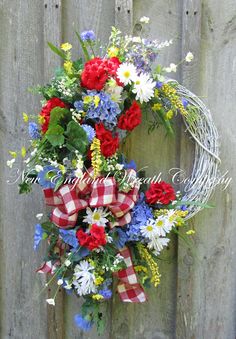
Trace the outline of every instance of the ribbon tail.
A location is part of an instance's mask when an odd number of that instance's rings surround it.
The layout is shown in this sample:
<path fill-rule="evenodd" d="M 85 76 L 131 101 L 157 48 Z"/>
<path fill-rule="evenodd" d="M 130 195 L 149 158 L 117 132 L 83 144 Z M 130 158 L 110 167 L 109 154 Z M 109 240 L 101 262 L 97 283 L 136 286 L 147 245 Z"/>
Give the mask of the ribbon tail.
<path fill-rule="evenodd" d="M 117 290 L 121 300 L 124 302 L 127 302 L 138 303 L 147 301 L 147 297 L 145 293 L 143 288 L 138 282 L 137 276 L 134 270 L 130 250 L 126 247 L 124 247 L 120 252 L 120 253 L 124 258 L 127 268 L 119 271 L 117 273 L 117 277 L 119 278 L 119 282 L 117 288 Z"/>

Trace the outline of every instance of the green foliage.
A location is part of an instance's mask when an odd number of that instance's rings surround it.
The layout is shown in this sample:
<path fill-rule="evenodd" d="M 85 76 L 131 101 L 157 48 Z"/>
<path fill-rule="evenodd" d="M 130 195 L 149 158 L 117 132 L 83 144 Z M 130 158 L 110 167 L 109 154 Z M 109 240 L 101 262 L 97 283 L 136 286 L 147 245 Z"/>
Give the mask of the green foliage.
<path fill-rule="evenodd" d="M 30 183 L 26 183 L 24 180 L 22 183 L 20 183 L 18 187 L 19 187 L 19 193 L 21 194 L 28 193 L 32 191 L 32 185 Z"/>
<path fill-rule="evenodd" d="M 66 137 L 66 144 L 67 148 L 71 151 L 76 150 L 83 154 L 87 151 L 86 150 L 88 144 L 88 140 L 87 135 L 83 128 L 77 123 L 74 121 L 70 121 L 68 125 L 67 124 L 67 129 L 65 133 Z"/>
<path fill-rule="evenodd" d="M 83 51 L 84 55 L 86 61 L 90 60 L 90 57 L 87 49 L 85 44 L 81 38 L 79 33 L 77 32 L 75 32 L 80 44 Z"/>
<path fill-rule="evenodd" d="M 66 54 L 54 45 L 52 43 L 48 42 L 47 43 L 49 47 L 55 54 L 59 55 L 62 59 L 66 60 Z"/>
<path fill-rule="evenodd" d="M 59 125 L 54 125 L 56 126 L 51 126 L 46 133 L 46 135 L 45 135 L 47 139 L 51 144 L 52 146 L 56 147 L 64 144 L 64 140 L 65 140 L 63 133 L 64 133 L 64 128 Z"/>

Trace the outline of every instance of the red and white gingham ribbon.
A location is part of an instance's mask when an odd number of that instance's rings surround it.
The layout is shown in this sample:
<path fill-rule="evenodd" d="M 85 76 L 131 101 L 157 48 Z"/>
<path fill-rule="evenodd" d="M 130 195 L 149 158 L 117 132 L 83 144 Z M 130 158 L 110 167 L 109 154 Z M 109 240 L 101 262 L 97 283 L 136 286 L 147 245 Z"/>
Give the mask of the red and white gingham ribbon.
<path fill-rule="evenodd" d="M 121 270 L 116 273 L 116 275 L 119 279 L 119 282 L 117 288 L 120 298 L 123 302 L 131 302 L 133 303 L 144 302 L 148 299 L 142 287 L 138 282 L 137 276 L 134 270 L 130 250 L 126 247 L 124 247 L 121 251 L 120 249 L 120 253 L 124 258 L 125 263 L 127 267 L 127 268 Z"/>
<path fill-rule="evenodd" d="M 75 185 L 64 185 L 56 192 L 51 189 L 44 189 L 45 200 L 47 205 L 56 207 L 52 210 L 51 217 L 51 221 L 61 228 L 69 228 L 75 226 L 78 216 L 79 211 L 89 206 L 93 208 L 102 207 L 107 207 L 113 214 L 116 218 L 116 221 L 110 226 L 122 226 L 130 222 L 131 218 L 130 212 L 138 198 L 139 184 L 135 184 L 134 188 L 127 193 L 119 192 L 118 193 L 117 184 L 114 177 L 110 177 L 106 178 L 99 178 L 97 180 L 90 182 L 84 178 Z M 128 170 L 133 171 L 136 176 L 135 170 Z"/>

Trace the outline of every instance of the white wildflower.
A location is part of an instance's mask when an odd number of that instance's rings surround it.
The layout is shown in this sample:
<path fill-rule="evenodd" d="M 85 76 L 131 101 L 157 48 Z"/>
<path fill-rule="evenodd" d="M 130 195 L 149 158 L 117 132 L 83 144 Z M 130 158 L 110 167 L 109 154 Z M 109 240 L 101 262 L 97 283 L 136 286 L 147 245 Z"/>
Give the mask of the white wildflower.
<path fill-rule="evenodd" d="M 186 63 L 187 62 L 191 62 L 193 60 L 194 56 L 191 52 L 188 52 L 185 58 Z"/>
<path fill-rule="evenodd" d="M 140 22 L 143 23 L 148 24 L 150 20 L 150 18 L 148 17 L 144 16 L 140 18 Z"/>
<path fill-rule="evenodd" d="M 68 259 L 66 259 L 64 263 L 65 266 L 68 267 L 71 265 L 71 261 Z"/>
<path fill-rule="evenodd" d="M 6 163 L 9 168 L 12 168 L 14 163 L 15 163 L 15 158 L 12 159 L 7 161 L 7 163 Z"/>
<path fill-rule="evenodd" d="M 46 302 L 50 305 L 56 306 L 55 305 L 55 300 L 51 298 L 47 299 L 46 298 Z"/>
<path fill-rule="evenodd" d="M 38 213 L 36 216 L 37 219 L 40 220 L 42 219 L 43 215 L 43 213 Z"/>
<path fill-rule="evenodd" d="M 171 63 L 169 67 L 165 68 L 165 70 L 167 73 L 176 72 L 177 70 L 177 65 L 173 63 Z"/>
<path fill-rule="evenodd" d="M 57 285 L 61 286 L 63 283 L 63 279 L 59 279 L 57 282 Z"/>
<path fill-rule="evenodd" d="M 43 166 L 39 165 L 35 165 L 35 169 L 37 173 L 38 172 L 43 171 Z"/>

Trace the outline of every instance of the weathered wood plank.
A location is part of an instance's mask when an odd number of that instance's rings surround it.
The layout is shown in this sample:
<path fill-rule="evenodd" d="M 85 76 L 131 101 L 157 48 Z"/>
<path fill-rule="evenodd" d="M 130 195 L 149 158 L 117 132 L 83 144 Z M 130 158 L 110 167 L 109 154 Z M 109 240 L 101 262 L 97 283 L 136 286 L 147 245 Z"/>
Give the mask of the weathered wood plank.
<path fill-rule="evenodd" d="M 1 255 L 0 259 L 2 288 L 1 293 L 1 338 L 47 338 L 47 314 L 45 301 L 37 297 L 42 285 L 40 277 L 35 280 L 35 268 L 39 267 L 40 261 L 37 255 L 33 253 L 33 240 L 35 217 L 36 212 L 35 208 L 37 203 L 37 210 L 42 212 L 42 197 L 35 190 L 32 196 L 19 197 L 17 184 L 6 184 L 7 180 L 13 181 L 5 162 L 9 158 L 8 149 L 19 150 L 21 144 L 26 146 L 27 133 L 21 118 L 21 112 L 25 111 L 31 114 L 39 109 L 39 99 L 30 93 L 26 89 L 43 81 L 43 10 L 41 2 L 25 1 L 10 1 L 0 0 L 0 29 L 2 38 L 0 46 L 0 67 L 1 71 L 0 82 L 1 93 L 0 104 L 1 109 L 0 113 L 1 119 L 0 136 L 1 150 L 1 200 L 0 204 L 1 250 Z M 20 158 L 17 167 L 21 169 Z"/>
<path fill-rule="evenodd" d="M 232 208 L 235 194 L 235 186 L 234 184 L 226 191 L 222 191 L 222 186 L 218 188 L 212 202 L 218 207 L 211 211 L 206 210 L 196 217 L 194 221 L 196 232 L 194 239 L 195 256 L 179 245 L 178 274 L 177 338 L 201 338 L 206 339 L 225 338 L 234 339 L 236 334 L 235 321 L 236 300 L 235 295 L 236 276 L 235 271 L 235 248 L 236 235 L 234 228 L 235 212 Z M 235 49 L 235 5 L 234 1 L 216 2 L 204 0 L 202 10 L 201 43 L 199 45 L 199 36 L 190 40 L 186 40 L 192 30 L 199 32 L 200 28 L 195 26 L 200 7 L 199 2 L 187 1 L 183 16 L 189 9 L 188 20 L 185 18 L 186 39 L 184 43 L 186 50 L 194 48 L 199 63 L 193 71 L 191 79 L 189 69 L 184 78 L 187 85 L 205 98 L 204 100 L 211 110 L 215 121 L 221 135 L 221 143 L 222 173 L 229 169 L 229 176 L 234 176 L 235 170 L 234 164 L 236 159 L 234 133 L 232 129 L 236 122 L 235 117 L 232 113 L 234 109 L 234 95 L 236 87 L 235 78 L 230 76 L 234 71 Z M 183 155 L 189 152 L 188 144 L 181 144 L 182 164 L 187 163 Z"/>
<path fill-rule="evenodd" d="M 61 63 L 61 59 L 55 54 L 51 50 L 47 45 L 47 42 L 50 42 L 59 47 L 62 42 L 62 32 L 61 28 L 62 20 L 62 9 L 61 0 L 44 0 L 43 8 L 44 12 L 44 83 L 47 83 L 54 74 L 56 68 L 60 67 Z M 63 290 L 60 289 L 57 295 L 56 300 L 56 306 L 54 307 L 48 305 L 48 337 L 51 339 L 64 339 L 64 333 L 63 294 L 64 296 Z M 57 287 L 56 283 L 48 288 L 48 298 L 52 297 L 56 291 Z"/>
<path fill-rule="evenodd" d="M 124 32 L 129 35 L 132 31 L 133 27 L 133 0 L 116 0 L 115 5 L 115 26 L 120 28 Z"/>

